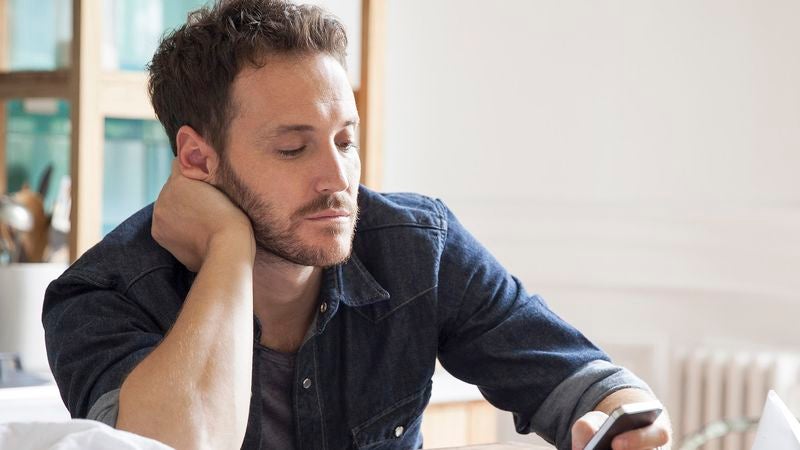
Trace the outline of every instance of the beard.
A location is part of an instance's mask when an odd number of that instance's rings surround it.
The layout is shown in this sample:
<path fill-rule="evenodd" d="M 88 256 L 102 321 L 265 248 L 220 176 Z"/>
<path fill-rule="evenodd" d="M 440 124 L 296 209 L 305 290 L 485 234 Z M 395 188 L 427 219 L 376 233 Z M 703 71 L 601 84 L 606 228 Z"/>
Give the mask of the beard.
<path fill-rule="evenodd" d="M 245 184 L 234 171 L 223 154 L 220 158 L 217 187 L 225 193 L 248 217 L 252 225 L 258 253 L 270 254 L 294 264 L 327 268 L 347 261 L 352 251 L 355 224 L 358 216 L 358 205 L 345 193 L 322 195 L 296 210 L 288 219 L 288 224 L 282 224 L 274 206 L 262 199 Z M 299 235 L 298 230 L 308 216 L 331 208 L 347 210 L 352 218 L 350 225 L 343 227 L 335 225 L 325 228 L 323 232 L 330 242 L 325 245 L 313 245 L 303 242 Z"/>

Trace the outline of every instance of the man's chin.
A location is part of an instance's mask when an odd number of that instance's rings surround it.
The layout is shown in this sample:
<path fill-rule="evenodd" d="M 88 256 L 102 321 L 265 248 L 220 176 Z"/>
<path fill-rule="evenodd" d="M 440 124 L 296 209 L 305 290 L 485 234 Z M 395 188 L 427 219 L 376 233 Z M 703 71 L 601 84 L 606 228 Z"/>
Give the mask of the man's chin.
<path fill-rule="evenodd" d="M 333 249 L 329 248 L 324 250 L 320 249 L 316 249 L 308 254 L 309 258 L 305 258 L 302 262 L 309 266 L 313 266 L 327 268 L 342 264 L 348 261 L 351 255 L 351 246 L 347 246 L 346 248 L 341 248 Z"/>
<path fill-rule="evenodd" d="M 260 260 L 267 262 L 283 262 L 301 266 L 310 266 L 326 268 L 342 264 L 348 261 L 352 252 L 352 245 L 348 243 L 346 246 L 337 245 L 331 246 L 294 246 L 291 248 L 276 248 L 272 246 L 258 243 L 257 248 Z"/>

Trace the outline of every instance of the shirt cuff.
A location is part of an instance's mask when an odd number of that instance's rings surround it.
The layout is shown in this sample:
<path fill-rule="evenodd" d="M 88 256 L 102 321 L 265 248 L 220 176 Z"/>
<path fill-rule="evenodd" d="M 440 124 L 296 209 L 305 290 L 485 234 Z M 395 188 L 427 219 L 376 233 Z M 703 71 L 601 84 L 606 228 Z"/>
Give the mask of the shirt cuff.
<path fill-rule="evenodd" d="M 604 399 L 609 395 L 621 389 L 632 388 L 642 389 L 652 394 L 652 391 L 646 383 L 628 370 L 603 360 L 596 360 L 587 364 L 562 382 L 550 393 L 532 419 L 530 424 L 517 424 L 517 431 L 521 433 L 529 432 L 532 428 L 546 439 L 554 438 L 560 450 L 571 450 L 571 429 L 573 424 L 585 414 L 593 410 Z"/>
<path fill-rule="evenodd" d="M 119 397 L 120 389 L 116 389 L 103 394 L 92 406 L 87 415 L 87 419 L 98 421 L 103 423 L 112 427 L 116 427 L 116 423 L 119 409 Z"/>

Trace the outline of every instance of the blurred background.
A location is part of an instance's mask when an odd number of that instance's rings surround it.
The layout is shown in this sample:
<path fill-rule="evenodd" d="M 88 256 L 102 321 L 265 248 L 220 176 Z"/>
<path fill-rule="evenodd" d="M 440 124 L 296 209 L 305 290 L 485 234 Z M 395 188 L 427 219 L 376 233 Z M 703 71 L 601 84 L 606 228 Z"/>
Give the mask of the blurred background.
<path fill-rule="evenodd" d="M 364 124 L 361 135 L 366 185 L 385 191 L 414 191 L 441 198 L 507 268 L 619 362 L 639 373 L 670 408 L 679 438 L 721 419 L 758 416 L 770 387 L 800 414 L 800 275 L 800 3 L 793 0 L 558 1 L 506 0 L 332 0 L 319 2 L 345 21 L 350 37 L 349 70 Z M 146 100 L 144 68 L 164 31 L 179 25 L 203 0 L 0 0 L 0 180 L 5 224 L 0 259 L 0 351 L 21 354 L 23 365 L 47 378 L 37 314 L 44 286 L 74 259 L 133 212 L 154 200 L 169 172 L 169 143 Z M 514 433 L 510 416 L 481 401 L 478 389 L 462 385 L 440 370 L 434 381 L 434 397 L 425 417 L 426 447 L 527 439 Z M 706 449 L 747 450 L 753 435 L 734 433 L 708 444 Z M 59 400 L 41 389 L 13 405 L 57 410 Z M 10 404 L 0 392 L 0 420 Z"/>

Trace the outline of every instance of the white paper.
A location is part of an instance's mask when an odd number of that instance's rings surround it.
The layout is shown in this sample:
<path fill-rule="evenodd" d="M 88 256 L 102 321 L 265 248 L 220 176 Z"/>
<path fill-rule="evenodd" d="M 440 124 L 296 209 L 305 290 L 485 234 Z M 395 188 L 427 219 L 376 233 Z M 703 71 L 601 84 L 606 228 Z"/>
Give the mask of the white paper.
<path fill-rule="evenodd" d="M 756 437 L 752 450 L 800 450 L 800 424 L 798 421 L 774 391 L 770 391 L 768 395 L 762 416 L 759 423 Z"/>

